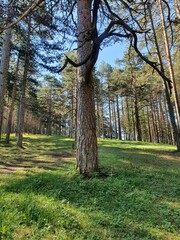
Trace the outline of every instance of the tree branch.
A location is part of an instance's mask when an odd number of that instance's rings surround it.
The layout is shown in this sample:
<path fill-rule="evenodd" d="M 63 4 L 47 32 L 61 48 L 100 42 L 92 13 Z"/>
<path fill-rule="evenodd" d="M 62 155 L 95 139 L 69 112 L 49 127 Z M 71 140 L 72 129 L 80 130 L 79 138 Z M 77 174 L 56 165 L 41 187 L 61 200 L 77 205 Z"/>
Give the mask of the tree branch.
<path fill-rule="evenodd" d="M 93 19 L 92 24 L 93 34 L 92 32 L 93 36 L 93 39 L 97 37 L 98 36 L 97 27 L 98 13 L 100 2 L 100 0 L 94 0 L 93 11 Z"/>
<path fill-rule="evenodd" d="M 32 4 L 32 6 L 27 9 L 29 10 L 27 10 L 14 22 L 6 26 L 0 28 L 0 31 L 6 30 L 14 26 L 24 18 L 30 13 L 43 2 L 45 1 L 43 0 L 38 0 L 36 3 Z"/>
<path fill-rule="evenodd" d="M 137 37 L 137 33 L 142 33 L 144 32 L 142 31 L 138 31 L 133 29 L 120 18 L 117 14 L 112 11 L 107 1 L 108 0 L 104 0 L 105 3 L 107 7 L 109 12 L 116 18 L 119 19 L 115 21 L 111 21 L 110 23 L 104 32 L 105 33 L 102 33 L 100 37 L 103 39 L 104 36 L 107 36 L 107 34 L 110 30 L 114 24 L 120 25 L 125 28 L 129 33 L 130 31 L 132 38 L 133 36 L 133 47 L 140 58 L 146 62 L 148 64 L 155 70 L 157 71 L 159 75 L 167 81 L 169 86 L 170 92 L 171 92 L 172 87 L 172 83 L 170 79 L 166 77 L 162 71 L 160 71 L 156 65 L 156 63 L 151 61 L 142 54 L 139 50 L 137 45 L 138 39 Z M 147 33 L 150 30 L 147 30 L 143 33 Z"/>
<path fill-rule="evenodd" d="M 59 73 L 64 70 L 68 63 L 75 67 L 78 67 L 83 65 L 84 64 L 90 59 L 91 55 L 91 53 L 88 57 L 87 55 L 87 58 L 86 58 L 82 61 L 78 63 L 76 63 L 72 60 L 66 55 L 64 56 L 66 57 L 65 61 L 63 65 L 57 72 L 58 73 Z"/>

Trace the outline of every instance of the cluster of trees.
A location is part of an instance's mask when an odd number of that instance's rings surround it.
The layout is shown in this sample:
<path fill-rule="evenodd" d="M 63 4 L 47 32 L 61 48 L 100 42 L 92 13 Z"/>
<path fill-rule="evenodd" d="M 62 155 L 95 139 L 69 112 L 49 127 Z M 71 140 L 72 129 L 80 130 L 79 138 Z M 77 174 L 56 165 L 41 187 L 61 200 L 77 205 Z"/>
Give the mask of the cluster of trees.
<path fill-rule="evenodd" d="M 178 63 L 180 59 L 178 48 L 180 43 L 179 34 L 180 9 L 177 0 L 172 1 L 166 0 L 142 0 L 138 1 L 120 0 L 113 1 L 103 0 L 80 0 L 68 1 L 58 0 L 50 1 L 38 0 L 38 2 L 5 0 L 0 3 L 0 51 L 1 55 L 0 68 L 0 134 L 6 132 L 6 143 L 10 142 L 10 132 L 17 132 L 17 145 L 22 147 L 23 132 L 66 135 L 76 138 L 77 158 L 77 167 L 83 176 L 90 176 L 92 172 L 98 170 L 97 136 L 102 137 L 176 144 L 180 152 L 180 104 L 179 100 L 180 88 Z M 95 65 L 99 54 L 100 49 L 114 43 L 122 44 L 122 38 L 129 42 L 129 46 L 122 60 L 116 60 L 116 68 L 104 62 L 97 69 Z"/>

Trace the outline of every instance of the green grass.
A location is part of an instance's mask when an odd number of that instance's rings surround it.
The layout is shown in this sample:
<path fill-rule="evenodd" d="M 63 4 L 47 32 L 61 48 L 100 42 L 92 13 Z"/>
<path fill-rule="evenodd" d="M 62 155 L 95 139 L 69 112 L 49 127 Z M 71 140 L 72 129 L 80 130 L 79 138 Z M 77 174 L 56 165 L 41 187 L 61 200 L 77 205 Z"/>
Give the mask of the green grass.
<path fill-rule="evenodd" d="M 101 174 L 95 174 L 94 178 L 85 180 L 78 175 L 75 170 L 75 157 L 72 148 L 73 140 L 55 136 L 25 135 L 24 148 L 20 149 L 15 146 L 15 136 L 11 145 L 0 144 L 0 239 L 20 239 L 49 240 L 53 239 L 62 240 L 80 239 L 96 240 L 178 240 L 178 230 L 180 226 L 179 195 L 179 177 L 180 155 L 175 150 L 174 146 L 127 141 L 105 140 L 99 140 L 99 156 L 101 168 Z"/>

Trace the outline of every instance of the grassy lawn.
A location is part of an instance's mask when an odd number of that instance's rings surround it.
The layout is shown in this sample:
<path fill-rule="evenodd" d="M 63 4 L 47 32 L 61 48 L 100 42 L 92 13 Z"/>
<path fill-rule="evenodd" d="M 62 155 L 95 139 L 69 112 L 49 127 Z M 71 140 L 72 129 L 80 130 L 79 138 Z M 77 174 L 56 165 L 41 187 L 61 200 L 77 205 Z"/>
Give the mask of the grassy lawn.
<path fill-rule="evenodd" d="M 178 240 L 178 229 L 180 229 L 179 187 L 180 179 L 179 175 L 180 154 L 176 152 L 174 146 L 136 142 L 111 140 L 99 140 L 99 155 L 101 170 L 101 174 L 95 174 L 94 178 L 87 180 L 82 179 L 75 171 L 75 153 L 72 149 L 73 140 L 56 136 L 26 135 L 24 141 L 24 148 L 20 149 L 15 146 L 15 137 L 10 145 L 6 146 L 2 141 L 0 145 L 0 239 L 19 239 L 49 240 L 54 239 L 61 240 L 79 240 L 83 239 L 92 240 L 154 240 Z"/>

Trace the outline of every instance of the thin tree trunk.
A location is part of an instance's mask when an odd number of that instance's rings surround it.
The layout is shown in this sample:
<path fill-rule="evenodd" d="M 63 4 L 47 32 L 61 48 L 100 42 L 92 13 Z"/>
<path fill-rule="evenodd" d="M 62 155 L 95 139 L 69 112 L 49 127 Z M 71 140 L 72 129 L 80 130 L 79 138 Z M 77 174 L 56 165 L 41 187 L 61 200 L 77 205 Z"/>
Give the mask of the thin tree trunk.
<path fill-rule="evenodd" d="M 5 139 L 6 144 L 9 144 L 10 140 L 10 136 L 12 125 L 12 121 L 14 106 L 16 96 L 17 84 L 18 72 L 19 68 L 20 54 L 18 55 L 18 59 L 15 73 L 15 77 L 13 87 L 12 96 L 10 106 L 8 120 L 7 126 L 6 137 L 6 141 Z"/>
<path fill-rule="evenodd" d="M 136 126 L 134 116 L 135 116 L 134 111 L 133 105 L 134 107 L 133 101 L 131 96 L 132 111 L 132 122 L 133 136 L 133 140 L 137 141 L 135 140 L 137 140 L 136 135 Z"/>
<path fill-rule="evenodd" d="M 72 89 L 71 103 L 71 115 L 70 126 L 70 130 L 69 137 L 72 138 L 73 137 L 73 133 L 74 119 L 74 102 L 73 91 Z"/>
<path fill-rule="evenodd" d="M 164 15 L 163 10 L 162 2 L 161 0 L 157 0 L 159 1 L 159 5 L 161 14 L 161 20 L 162 26 L 164 37 L 166 52 L 169 68 L 169 72 L 170 76 L 173 86 L 173 92 L 175 104 L 176 113 L 177 123 L 178 133 L 180 137 L 180 104 L 179 102 L 177 89 L 175 79 L 173 65 L 170 50 L 168 37 L 166 28 Z M 179 141 L 179 151 L 180 149 L 180 139 L 176 139 L 176 141 Z"/>
<path fill-rule="evenodd" d="M 118 138 L 117 129 L 117 121 L 116 110 L 115 101 L 115 97 L 113 100 L 112 106 L 113 104 L 113 114 L 114 124 L 115 138 L 117 139 Z"/>
<path fill-rule="evenodd" d="M 30 27 L 31 20 L 29 16 L 28 27 L 28 32 L 27 41 L 25 57 L 24 72 L 22 81 L 21 92 L 19 110 L 19 114 L 18 119 L 19 117 L 18 124 L 18 135 L 17 146 L 22 147 L 23 134 L 24 126 L 25 107 L 26 97 L 26 92 L 27 78 L 29 63 L 29 57 L 30 39 L 30 33 L 31 25 Z"/>
<path fill-rule="evenodd" d="M 103 99 L 101 99 L 101 127 L 102 137 L 104 140 L 105 136 L 104 123 L 104 105 L 103 107 L 104 103 L 103 105 Z"/>
<path fill-rule="evenodd" d="M 152 135 L 151 130 L 150 119 L 148 107 L 147 105 L 147 113 L 148 127 L 149 137 L 149 141 L 152 142 Z"/>
<path fill-rule="evenodd" d="M 75 95 L 74 93 L 75 99 L 75 150 L 77 146 L 77 108 L 78 94 L 78 76 L 77 75 L 78 73 L 76 68 L 76 72 L 75 85 Z"/>
<path fill-rule="evenodd" d="M 61 137 L 62 133 L 62 119 L 61 116 L 58 122 L 59 128 L 59 134 Z"/>
<path fill-rule="evenodd" d="M 153 123 L 154 133 L 154 140 L 155 142 L 159 142 L 159 134 L 158 130 L 157 121 L 156 111 L 154 105 L 154 100 L 152 95 L 151 98 L 151 106 L 152 112 L 151 110 Z"/>
<path fill-rule="evenodd" d="M 4 39 L 3 43 L 1 56 L 0 71 L 0 139 L 1 137 L 2 128 L 3 120 L 4 100 L 6 94 L 7 82 L 8 73 L 10 57 L 11 43 L 12 30 L 10 27 L 9 29 L 5 31 Z"/>
<path fill-rule="evenodd" d="M 116 107 L 117 114 L 117 118 L 118 130 L 118 139 L 121 140 L 122 140 L 121 124 L 120 116 L 119 103 L 118 95 L 116 95 L 116 105 L 117 109 Z"/>
<path fill-rule="evenodd" d="M 170 117 L 170 115 L 169 111 L 167 107 L 167 100 L 165 95 L 164 97 L 164 103 L 165 113 L 167 125 L 167 130 L 168 144 L 175 144 L 174 133 L 173 134 L 173 129 Z"/>
<path fill-rule="evenodd" d="M 96 102 L 96 109 L 97 123 L 97 134 L 99 138 L 101 134 L 100 132 L 101 128 L 100 121 L 100 112 L 99 103 L 99 99 L 97 95 Z"/>
<path fill-rule="evenodd" d="M 128 100 L 127 95 L 125 99 L 126 99 L 126 109 L 127 113 L 128 127 L 128 138 L 127 136 L 128 140 L 131 140 L 131 136 L 130 138 L 131 134 L 131 128 L 130 117 L 130 113 Z"/>
<path fill-rule="evenodd" d="M 50 87 L 49 98 L 49 105 L 48 114 L 47 129 L 47 135 L 52 135 L 52 83 Z"/>
<path fill-rule="evenodd" d="M 136 124 L 137 138 L 138 141 L 142 141 L 142 134 L 140 121 L 139 114 L 138 100 L 136 91 L 135 89 L 135 94 L 134 98 L 135 96 L 134 102 L 135 114 Z"/>
<path fill-rule="evenodd" d="M 163 79 L 163 81 L 165 88 L 166 102 L 167 100 L 168 109 L 171 123 L 173 130 L 173 142 L 176 142 L 178 152 L 179 150 L 180 152 L 180 126 L 179 128 L 176 124 L 174 112 L 173 106 L 171 101 L 170 94 L 168 88 L 167 83 L 165 79 Z M 151 24 L 155 41 L 156 48 L 159 61 L 162 73 L 163 71 L 164 73 L 164 68 L 163 63 L 159 46 L 158 42 L 154 25 L 153 18 L 151 12 L 151 8 L 149 4 L 149 14 L 151 22 Z M 164 16 L 162 13 L 163 16 L 162 16 L 164 20 Z M 168 52 L 170 53 L 169 50 Z"/>
<path fill-rule="evenodd" d="M 112 122 L 111 109 L 111 105 L 110 98 L 108 95 L 108 103 L 109 117 L 109 136 L 111 140 L 112 138 Z"/>
<path fill-rule="evenodd" d="M 161 139 L 162 143 L 165 143 L 166 142 L 165 137 L 165 129 L 166 125 L 164 117 L 164 113 L 162 105 L 161 96 L 159 93 L 158 98 L 158 103 L 159 107 L 160 119 L 159 118 L 160 122 L 161 135 Z"/>
<path fill-rule="evenodd" d="M 178 0 L 175 0 L 175 8 L 179 18 L 180 18 L 180 8 L 178 4 Z"/>
<path fill-rule="evenodd" d="M 157 137 L 158 141 L 156 142 L 161 143 L 161 139 L 160 134 L 161 131 L 160 126 L 160 119 L 159 108 L 158 104 L 157 95 L 156 98 L 154 100 L 154 104 L 155 118 L 157 130 Z"/>

